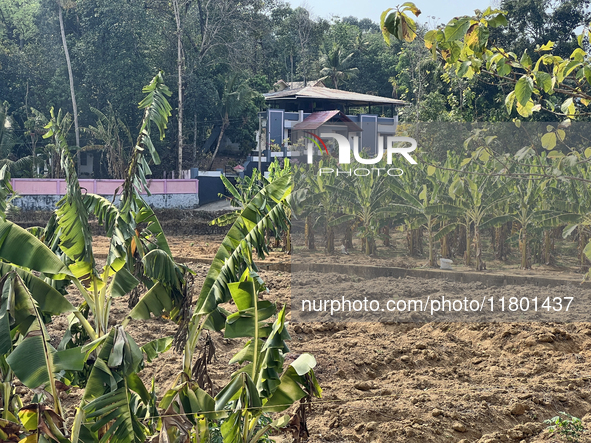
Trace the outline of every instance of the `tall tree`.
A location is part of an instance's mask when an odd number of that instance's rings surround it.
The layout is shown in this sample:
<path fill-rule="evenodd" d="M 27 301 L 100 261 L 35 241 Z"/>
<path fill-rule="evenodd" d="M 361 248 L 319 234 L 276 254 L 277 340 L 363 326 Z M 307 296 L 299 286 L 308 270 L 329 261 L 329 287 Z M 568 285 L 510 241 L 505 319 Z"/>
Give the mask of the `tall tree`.
<path fill-rule="evenodd" d="M 182 27 L 179 0 L 172 0 L 172 4 L 175 18 L 177 32 L 177 64 L 178 86 L 178 132 L 177 136 L 178 142 L 178 177 L 182 179 L 183 161 L 183 65 L 182 32 Z"/>
<path fill-rule="evenodd" d="M 500 9 L 506 11 L 508 20 L 507 26 L 491 30 L 491 39 L 497 44 L 502 45 L 506 49 L 520 54 L 527 48 L 531 54 L 537 43 L 551 41 L 555 42 L 554 54 L 566 57 L 576 48 L 576 31 L 579 27 L 587 25 L 591 19 L 591 14 L 589 10 L 590 0 L 501 0 Z"/>
<path fill-rule="evenodd" d="M 230 123 L 230 118 L 239 115 L 245 108 L 249 104 L 254 92 L 250 87 L 246 81 L 240 81 L 238 73 L 232 73 L 224 83 L 219 94 L 219 112 L 221 119 L 221 130 L 208 169 L 211 169 L 225 133 Z"/>
<path fill-rule="evenodd" d="M 76 145 L 78 150 L 80 146 L 80 133 L 78 121 L 78 114 L 77 105 L 74 87 L 74 83 L 71 63 L 70 56 L 67 44 L 64 25 L 62 10 L 74 7 L 74 3 L 69 0 L 57 0 L 58 8 L 58 13 L 63 49 L 65 54 L 68 72 L 73 112 L 74 125 L 75 129 Z"/>
<path fill-rule="evenodd" d="M 323 67 L 320 72 L 320 74 L 325 76 L 321 79 L 330 79 L 334 88 L 339 89 L 340 82 L 344 82 L 351 76 L 358 72 L 357 68 L 351 66 L 352 60 L 354 53 L 350 53 L 346 55 L 340 46 L 335 44 L 332 47 L 322 58 Z"/>

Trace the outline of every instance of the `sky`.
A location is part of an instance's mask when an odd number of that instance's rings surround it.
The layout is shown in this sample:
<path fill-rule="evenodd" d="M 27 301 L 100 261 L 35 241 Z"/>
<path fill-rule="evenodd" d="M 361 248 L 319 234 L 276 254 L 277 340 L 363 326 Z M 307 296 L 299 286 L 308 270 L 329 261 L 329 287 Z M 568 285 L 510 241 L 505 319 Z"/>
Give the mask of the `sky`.
<path fill-rule="evenodd" d="M 387 9 L 403 3 L 407 0 L 295 0 L 291 0 L 292 6 L 304 6 L 311 11 L 314 15 L 322 18 L 329 19 L 333 16 L 345 17 L 354 16 L 360 19 L 369 18 L 374 22 L 379 23 L 381 13 Z M 499 0 L 414 0 L 415 4 L 422 12 L 417 21 L 430 24 L 434 26 L 441 23 L 446 23 L 454 17 L 464 15 L 472 15 L 475 8 L 484 10 L 489 6 L 496 4 Z"/>

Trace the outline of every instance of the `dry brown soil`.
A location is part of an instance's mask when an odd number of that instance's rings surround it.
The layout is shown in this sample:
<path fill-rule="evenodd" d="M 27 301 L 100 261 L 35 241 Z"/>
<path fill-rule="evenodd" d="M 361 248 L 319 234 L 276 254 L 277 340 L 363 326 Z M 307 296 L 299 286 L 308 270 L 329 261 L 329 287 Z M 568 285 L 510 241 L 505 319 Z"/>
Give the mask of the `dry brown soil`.
<path fill-rule="evenodd" d="M 308 442 L 488 442 L 532 442 L 565 441 L 549 434 L 543 421 L 565 411 L 577 417 L 585 417 L 586 426 L 591 430 L 591 323 L 558 324 L 550 323 L 493 324 L 489 323 L 290 323 L 288 328 L 292 338 L 289 359 L 307 351 L 317 358 L 316 374 L 323 390 L 323 399 L 315 401 L 308 425 L 311 435 Z M 181 356 L 170 350 L 146 366 L 141 376 L 147 384 L 154 376 L 161 396 L 181 368 Z M 222 235 L 195 237 L 169 237 L 173 254 L 185 258 L 213 257 Z M 217 352 L 210 374 L 218 388 L 222 387 L 236 368 L 226 364 L 243 344 L 240 340 L 228 340 L 218 333 L 212 333 Z M 156 338 L 174 334 L 175 326 L 162 318 L 130 323 L 127 329 L 140 345 Z M 270 291 L 264 298 L 289 305 L 291 276 L 284 272 L 261 271 Z M 194 291 L 199 291 L 209 265 L 195 261 L 187 263 L 197 274 Z M 113 323 L 120 322 L 128 311 L 126 299 L 116 299 L 112 312 Z M 63 394 L 71 419 L 80 396 L 79 392 L 74 390 Z M 67 325 L 66 318 L 57 318 L 50 330 L 58 341 Z M 426 289 L 425 283 L 410 279 L 404 284 L 418 292 Z M 100 252 L 107 246 L 107 238 L 96 238 L 96 251 Z M 453 282 L 458 291 L 470 291 L 472 287 Z M 285 260 L 285 255 L 276 252 L 271 260 Z M 591 434 L 588 430 L 580 441 L 591 441 Z M 291 442 L 288 436 L 278 436 L 279 441 Z M 527 293 L 528 287 L 515 288 Z M 20 391 L 30 398 L 22 386 Z"/>

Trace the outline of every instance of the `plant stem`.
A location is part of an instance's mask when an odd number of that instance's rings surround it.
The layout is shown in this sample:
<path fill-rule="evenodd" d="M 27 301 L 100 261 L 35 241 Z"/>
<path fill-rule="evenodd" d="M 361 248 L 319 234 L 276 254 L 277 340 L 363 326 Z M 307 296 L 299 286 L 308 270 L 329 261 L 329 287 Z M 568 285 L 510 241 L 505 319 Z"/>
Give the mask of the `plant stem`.
<path fill-rule="evenodd" d="M 186 376 L 190 378 L 193 355 L 195 349 L 199 340 L 201 332 L 205 323 L 207 316 L 205 318 L 203 322 L 201 322 L 201 315 L 194 315 L 191 319 L 189 324 L 187 341 L 183 353 L 183 372 Z"/>
<path fill-rule="evenodd" d="M 475 248 L 476 266 L 476 270 L 480 271 L 481 269 L 482 271 L 481 256 L 481 247 L 480 228 L 478 224 L 475 224 Z"/>
<path fill-rule="evenodd" d="M 50 392 L 53 397 L 54 403 L 54 411 L 61 417 L 63 417 L 63 413 L 59 397 L 59 393 L 57 390 L 55 382 L 53 361 L 52 354 L 49 348 L 50 337 L 47 334 L 47 332 L 41 321 L 41 315 L 37 307 L 35 306 L 35 313 L 41 334 L 42 344 L 44 351 L 44 355 L 49 381 Z M 31 294 L 27 290 L 29 297 L 32 298 Z"/>
<path fill-rule="evenodd" d="M 248 434 L 249 428 L 250 414 L 248 411 L 248 405 L 246 405 L 243 422 L 243 441 L 244 443 L 248 443 Z"/>
<path fill-rule="evenodd" d="M 465 265 L 470 267 L 471 263 L 471 243 L 470 238 L 471 226 L 471 222 L 469 218 L 466 218 L 466 250 L 465 252 L 466 256 Z"/>
<path fill-rule="evenodd" d="M 107 291 L 107 284 L 111 268 L 109 265 L 107 265 L 104 274 L 104 285 L 100 292 L 102 316 L 102 325 L 104 329 L 103 333 L 107 333 L 106 332 L 108 328 L 108 324 L 110 308 L 111 300 L 109 296 L 107 299 L 106 289 Z"/>
<path fill-rule="evenodd" d="M 95 302 L 95 309 L 94 313 L 95 319 L 95 326 L 98 336 L 103 336 L 106 332 L 105 328 L 103 328 L 102 320 L 103 302 L 100 297 L 102 292 L 98 291 L 96 282 L 94 279 L 93 284 L 93 294 Z"/>
<path fill-rule="evenodd" d="M 84 400 L 81 405 L 76 409 L 76 413 L 74 421 L 71 432 L 71 443 L 78 443 L 80 431 L 85 415 L 83 410 Z"/>
<path fill-rule="evenodd" d="M 258 300 L 258 294 L 255 287 L 254 281 L 253 280 L 252 285 L 254 296 L 254 321 L 255 325 L 254 340 L 253 363 L 253 368 L 252 379 L 256 386 L 257 381 L 256 376 L 258 373 L 257 369 L 259 348 L 259 325 Z"/>
<path fill-rule="evenodd" d="M 427 219 L 428 220 L 427 224 L 428 230 L 429 252 L 429 267 L 435 267 L 435 261 L 433 251 L 433 224 L 434 224 L 431 216 L 428 216 Z"/>
<path fill-rule="evenodd" d="M 88 292 L 81 283 L 78 279 L 74 278 L 73 281 L 74 284 L 93 312 L 94 313 L 96 309 L 95 308 L 95 302 L 93 298 L 89 296 Z"/>
<path fill-rule="evenodd" d="M 11 384 L 10 379 L 12 379 L 8 377 L 5 379 L 10 380 L 3 383 L 2 384 L 3 390 L 2 399 L 4 407 L 3 408 L 2 417 L 5 421 L 9 419 L 8 413 L 9 415 L 9 410 L 11 391 Z"/>
<path fill-rule="evenodd" d="M 82 325 L 92 341 L 98 338 L 97 334 L 96 333 L 88 321 L 81 312 L 77 309 L 73 312 L 73 313 Z"/>

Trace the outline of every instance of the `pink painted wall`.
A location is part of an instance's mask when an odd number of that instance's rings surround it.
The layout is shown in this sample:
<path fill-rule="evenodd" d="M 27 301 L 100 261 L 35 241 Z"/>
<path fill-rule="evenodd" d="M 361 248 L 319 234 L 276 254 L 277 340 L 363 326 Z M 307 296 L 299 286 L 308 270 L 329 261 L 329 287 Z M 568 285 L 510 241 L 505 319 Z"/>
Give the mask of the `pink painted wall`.
<path fill-rule="evenodd" d="M 96 188 L 93 193 L 101 195 L 108 195 L 112 196 L 118 187 L 123 187 L 123 180 L 96 180 Z"/>
<path fill-rule="evenodd" d="M 19 195 L 64 195 L 66 191 L 65 179 L 29 179 L 23 178 L 21 179 L 12 179 L 12 187 Z M 184 179 L 172 180 L 154 179 L 148 181 L 148 188 L 152 194 L 198 194 L 198 179 Z M 79 181 L 81 188 L 84 188 L 89 193 L 112 196 L 117 188 L 123 186 L 123 180 L 103 180 L 81 179 Z"/>
<path fill-rule="evenodd" d="M 184 179 L 180 179 L 176 180 L 170 180 L 164 182 L 167 187 L 166 193 L 173 194 L 198 193 L 198 180 Z M 191 189 L 192 189 L 192 192 L 186 192 Z"/>

